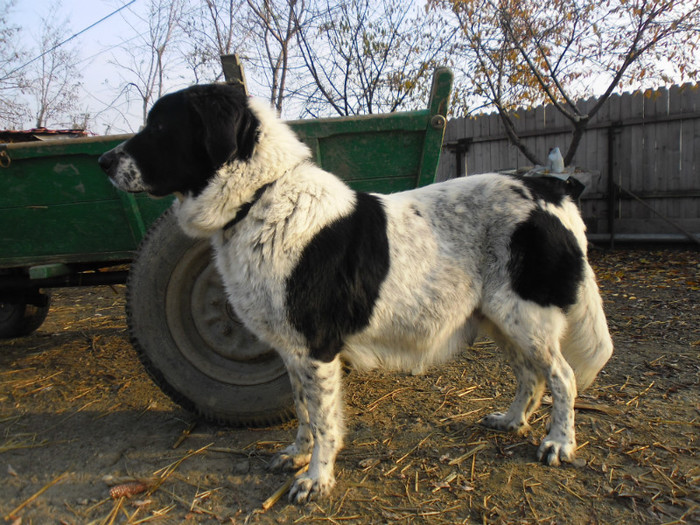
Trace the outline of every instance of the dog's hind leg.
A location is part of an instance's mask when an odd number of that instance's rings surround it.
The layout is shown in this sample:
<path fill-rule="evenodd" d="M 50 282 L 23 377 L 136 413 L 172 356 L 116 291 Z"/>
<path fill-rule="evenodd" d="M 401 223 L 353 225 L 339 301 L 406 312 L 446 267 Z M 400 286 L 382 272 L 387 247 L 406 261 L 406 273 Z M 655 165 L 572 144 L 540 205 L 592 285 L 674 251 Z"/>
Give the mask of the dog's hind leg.
<path fill-rule="evenodd" d="M 551 392 L 553 400 L 549 432 L 542 442 L 537 453 L 538 459 L 549 465 L 559 465 L 561 461 L 571 462 L 574 458 L 576 447 L 574 420 L 574 401 L 577 394 L 575 377 L 572 369 L 561 353 L 560 344 L 566 321 L 564 313 L 555 307 L 542 307 L 529 303 L 504 301 L 498 311 L 487 314 L 489 318 L 512 344 L 512 351 L 521 353 L 523 367 L 530 367 L 530 373 L 537 377 L 543 378 Z M 520 399 L 516 396 L 512 409 L 512 414 L 534 410 L 534 403 L 530 407 L 523 400 L 530 396 Z M 496 322 L 499 316 L 502 322 Z"/>
<path fill-rule="evenodd" d="M 301 386 L 301 397 L 308 411 L 309 424 L 313 438 L 313 448 L 308 471 L 296 479 L 289 493 L 290 502 L 303 503 L 328 494 L 335 482 L 334 471 L 335 458 L 343 443 L 344 425 L 341 380 L 341 364 L 338 358 L 328 363 L 307 358 L 299 358 L 296 364 Z"/>
<path fill-rule="evenodd" d="M 306 401 L 303 395 L 302 381 L 298 367 L 294 366 L 287 366 L 288 372 L 294 395 L 296 414 L 298 422 L 298 428 L 296 438 L 294 442 L 276 455 L 270 465 L 270 469 L 275 470 L 297 470 L 310 462 L 313 445 L 313 440 Z"/>
<path fill-rule="evenodd" d="M 551 422 L 548 433 L 541 443 L 537 453 L 538 459 L 546 464 L 556 466 L 562 461 L 571 462 L 574 458 L 576 450 L 576 445 L 574 421 L 574 402 L 577 394 L 575 377 L 573 371 L 561 354 L 558 344 L 543 348 L 543 354 L 552 360 L 548 362 L 546 381 L 552 395 Z"/>

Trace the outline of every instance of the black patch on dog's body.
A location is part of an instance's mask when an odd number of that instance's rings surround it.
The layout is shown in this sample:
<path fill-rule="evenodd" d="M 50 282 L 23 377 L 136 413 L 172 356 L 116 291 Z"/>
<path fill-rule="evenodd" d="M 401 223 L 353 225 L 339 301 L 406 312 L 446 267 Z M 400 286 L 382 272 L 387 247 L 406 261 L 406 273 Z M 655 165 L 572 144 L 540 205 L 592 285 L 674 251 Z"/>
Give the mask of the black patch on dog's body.
<path fill-rule="evenodd" d="M 524 189 L 519 186 L 513 186 L 510 188 L 512 192 L 520 198 L 527 200 L 530 200 L 530 196 L 526 193 Z"/>
<path fill-rule="evenodd" d="M 382 284 L 389 270 L 389 245 L 387 235 L 387 217 L 382 204 L 376 196 L 357 192 L 357 202 L 352 213 L 335 221 L 322 229 L 305 248 L 299 262 L 286 282 L 286 300 L 289 319 L 293 327 L 306 337 L 312 358 L 327 362 L 331 362 L 342 349 L 346 337 L 367 327 Z"/>
<path fill-rule="evenodd" d="M 584 257 L 572 232 L 565 228 L 557 217 L 541 209 L 534 209 L 527 220 L 521 223 L 512 234 L 510 248 L 511 253 L 508 268 L 510 275 L 512 287 L 519 296 L 543 306 L 555 306 L 565 309 L 577 302 L 578 288 L 583 279 Z"/>
<path fill-rule="evenodd" d="M 533 200 L 540 200 L 560 206 L 567 195 L 566 186 L 565 182 L 555 177 L 525 177 L 513 176 L 519 181 L 523 183 L 531 193 Z"/>
<path fill-rule="evenodd" d="M 578 199 L 586 187 L 580 181 L 571 176 L 564 180 L 558 178 L 553 176 L 525 177 L 514 175 L 508 175 L 524 184 L 530 192 L 533 200 L 540 200 L 560 206 L 567 196 L 573 199 Z M 528 198 L 522 193 L 522 189 L 513 187 L 513 191 L 520 196 Z"/>

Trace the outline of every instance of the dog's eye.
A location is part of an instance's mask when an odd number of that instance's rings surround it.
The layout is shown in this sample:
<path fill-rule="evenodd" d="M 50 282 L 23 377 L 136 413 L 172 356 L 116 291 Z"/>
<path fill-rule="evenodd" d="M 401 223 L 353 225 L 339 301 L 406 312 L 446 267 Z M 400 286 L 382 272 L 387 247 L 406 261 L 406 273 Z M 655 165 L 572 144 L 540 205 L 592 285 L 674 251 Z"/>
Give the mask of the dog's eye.
<path fill-rule="evenodd" d="M 159 134 L 163 132 L 164 131 L 164 127 L 163 123 L 152 121 L 154 120 L 149 120 L 146 125 L 146 131 L 151 134 Z"/>

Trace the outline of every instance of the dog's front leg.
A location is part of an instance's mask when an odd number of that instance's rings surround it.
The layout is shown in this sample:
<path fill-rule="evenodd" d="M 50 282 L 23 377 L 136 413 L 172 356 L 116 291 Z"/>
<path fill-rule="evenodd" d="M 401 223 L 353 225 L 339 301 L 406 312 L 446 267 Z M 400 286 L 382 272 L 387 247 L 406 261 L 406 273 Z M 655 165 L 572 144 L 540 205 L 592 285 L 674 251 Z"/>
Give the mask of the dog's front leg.
<path fill-rule="evenodd" d="M 308 358 L 300 358 L 296 364 L 301 386 L 301 396 L 307 408 L 310 427 L 314 442 L 308 471 L 296 479 L 290 491 L 289 498 L 293 502 L 302 503 L 328 494 L 335 482 L 334 473 L 335 458 L 342 445 L 344 430 L 341 379 L 341 365 L 339 359 L 326 363 Z"/>
<path fill-rule="evenodd" d="M 295 361 L 287 362 L 287 368 L 294 395 L 296 414 L 298 422 L 298 428 L 296 438 L 294 442 L 276 455 L 270 465 L 270 469 L 275 470 L 297 470 L 309 463 L 313 446 L 313 440 L 306 401 L 303 392 L 302 379 L 300 375 L 301 372 Z"/>

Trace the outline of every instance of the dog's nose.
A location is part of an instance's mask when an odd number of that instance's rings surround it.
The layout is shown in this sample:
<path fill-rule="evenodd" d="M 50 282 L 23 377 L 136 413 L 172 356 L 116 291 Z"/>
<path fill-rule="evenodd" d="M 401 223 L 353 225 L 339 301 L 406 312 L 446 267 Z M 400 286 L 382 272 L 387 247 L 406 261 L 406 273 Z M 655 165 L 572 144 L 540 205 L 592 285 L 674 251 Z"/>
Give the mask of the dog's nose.
<path fill-rule="evenodd" d="M 111 173 L 115 163 L 116 155 L 114 155 L 112 151 L 108 151 L 100 156 L 98 159 L 98 163 L 101 168 L 106 174 L 111 176 Z"/>

